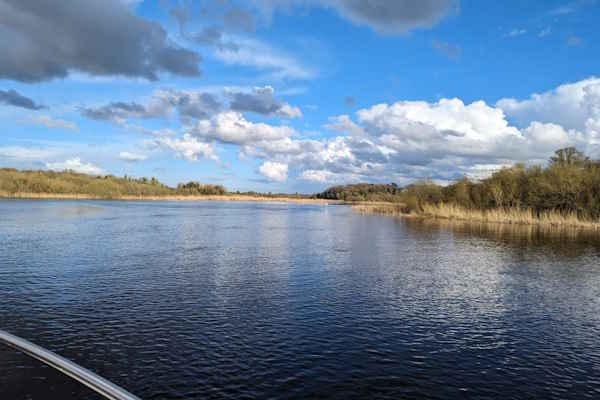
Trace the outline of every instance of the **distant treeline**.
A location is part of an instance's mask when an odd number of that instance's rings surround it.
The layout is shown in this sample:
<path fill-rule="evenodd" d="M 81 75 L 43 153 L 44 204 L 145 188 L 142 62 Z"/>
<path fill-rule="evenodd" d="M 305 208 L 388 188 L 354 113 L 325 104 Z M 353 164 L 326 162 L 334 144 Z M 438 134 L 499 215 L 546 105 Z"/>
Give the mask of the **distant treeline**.
<path fill-rule="evenodd" d="M 444 204 L 456 205 L 466 209 L 473 209 L 485 211 L 495 209 L 527 209 L 538 215 L 547 212 L 559 212 L 563 214 L 575 214 L 578 218 L 593 219 L 600 219 L 600 161 L 590 159 L 576 149 L 571 147 L 558 150 L 545 167 L 539 166 L 527 167 L 521 164 L 499 170 L 486 179 L 475 181 L 465 178 L 444 187 L 430 182 L 420 182 L 400 188 L 395 185 L 372 185 L 366 184 L 335 186 L 316 196 L 321 198 L 364 201 L 383 200 L 404 203 L 405 212 L 422 212 L 425 205 Z"/>
<path fill-rule="evenodd" d="M 336 186 L 331 187 L 321 193 L 315 195 L 316 198 L 332 200 L 353 201 L 374 201 L 397 202 L 403 202 L 402 189 L 394 183 L 388 184 L 376 184 L 361 183 L 357 184 L 352 184 Z"/>
<path fill-rule="evenodd" d="M 122 196 L 155 196 L 178 195 L 220 195 L 228 193 L 222 185 L 210 185 L 193 182 L 178 185 L 177 188 L 172 188 L 159 182 L 156 178 L 146 178 L 118 177 L 112 175 L 98 176 L 93 176 L 68 170 L 62 172 L 39 170 L 27 170 L 6 169 L 0 169 L 0 192 L 9 194 L 22 193 L 69 194 L 81 194 L 107 198 L 118 198 Z"/>

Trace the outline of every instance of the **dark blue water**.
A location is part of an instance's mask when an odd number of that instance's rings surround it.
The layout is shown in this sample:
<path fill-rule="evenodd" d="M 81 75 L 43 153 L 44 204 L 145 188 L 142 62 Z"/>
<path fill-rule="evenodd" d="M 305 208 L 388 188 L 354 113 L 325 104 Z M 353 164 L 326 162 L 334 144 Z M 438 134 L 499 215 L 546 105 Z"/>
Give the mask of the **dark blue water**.
<path fill-rule="evenodd" d="M 600 397 L 600 247 L 596 238 L 570 234 L 556 236 L 481 227 L 447 227 L 422 222 L 355 213 L 343 206 L 234 203 L 195 203 L 0 201 L 0 327 L 62 354 L 146 399 L 303 398 L 426 398 L 579 399 Z M 95 398 L 88 390 L 9 348 L 0 347 L 0 398 Z"/>

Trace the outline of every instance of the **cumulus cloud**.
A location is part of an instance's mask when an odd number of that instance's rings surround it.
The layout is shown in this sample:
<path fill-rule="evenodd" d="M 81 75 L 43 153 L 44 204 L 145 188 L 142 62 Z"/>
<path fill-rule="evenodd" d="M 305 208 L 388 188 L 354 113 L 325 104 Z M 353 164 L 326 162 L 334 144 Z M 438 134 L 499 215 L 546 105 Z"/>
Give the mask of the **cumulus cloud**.
<path fill-rule="evenodd" d="M 336 183 L 340 182 L 340 178 L 346 182 L 350 182 L 353 180 L 346 180 L 345 177 L 339 175 L 325 170 L 305 170 L 299 175 L 299 179 L 312 182 L 321 183 L 325 183 L 329 184 Z"/>
<path fill-rule="evenodd" d="M 552 90 L 538 94 L 534 93 L 528 99 L 520 100 L 512 98 L 505 98 L 498 101 L 495 105 L 501 109 L 521 126 L 525 126 L 534 121 L 553 123 L 563 126 L 568 129 L 585 130 L 589 119 L 600 118 L 600 78 L 594 77 L 580 81 L 561 85 Z"/>
<path fill-rule="evenodd" d="M 285 182 L 287 180 L 288 172 L 288 165 L 286 164 L 276 162 L 266 161 L 259 168 L 259 173 L 267 179 L 271 181 L 281 182 Z"/>
<path fill-rule="evenodd" d="M 217 114 L 209 120 L 203 120 L 199 121 L 189 129 L 188 133 L 192 134 L 205 140 L 216 140 L 223 143 L 243 145 L 247 145 L 262 141 L 275 140 L 282 139 L 290 136 L 296 132 L 292 128 L 285 126 L 275 126 L 263 123 L 254 123 L 245 119 L 241 113 L 230 111 Z"/>
<path fill-rule="evenodd" d="M 129 162 L 137 162 L 146 160 L 148 158 L 146 155 L 127 152 L 120 152 L 119 155 L 119 159 Z"/>
<path fill-rule="evenodd" d="M 274 97 L 274 89 L 270 86 L 263 87 L 254 87 L 250 92 L 246 92 L 231 90 L 226 90 L 226 95 L 230 101 L 230 106 L 231 110 L 242 112 L 252 112 L 268 116 L 274 115 L 279 116 L 293 118 L 303 116 L 299 108 L 290 106 L 289 104 L 279 100 Z"/>
<path fill-rule="evenodd" d="M 53 129 L 56 128 L 74 131 L 78 131 L 78 127 L 75 123 L 61 119 L 55 119 L 50 116 L 46 115 L 40 115 L 38 116 L 31 116 L 29 119 L 30 122 L 36 124 L 41 125 L 49 129 Z"/>
<path fill-rule="evenodd" d="M 275 141 L 269 146 L 259 142 L 254 144 L 261 147 L 253 154 L 270 160 L 285 163 L 299 172 L 299 179 L 326 183 L 365 180 L 393 180 L 403 182 L 416 179 L 453 180 L 464 176 L 481 177 L 514 162 L 543 161 L 558 147 L 574 146 L 592 152 L 599 143 L 600 106 L 593 83 L 589 81 L 559 88 L 542 96 L 533 96 L 523 104 L 515 100 L 508 102 L 514 111 L 523 111 L 524 125 L 511 125 L 503 108 L 478 101 L 468 104 L 458 99 L 442 99 L 436 102 L 412 101 L 401 101 L 391 104 L 379 104 L 357 111 L 355 121 L 348 115 L 333 117 L 325 127 L 340 132 L 345 135 L 325 140 L 311 141 L 289 137 Z M 558 92 L 568 95 L 571 100 L 579 99 L 574 107 L 562 111 L 568 115 L 555 114 L 553 108 L 564 104 L 567 100 L 555 97 Z M 537 118 L 545 115 L 549 117 L 554 114 L 554 118 L 579 122 L 575 125 Z M 528 116 L 526 111 L 538 113 Z M 578 113 L 569 116 L 568 111 Z M 547 110 L 542 105 L 552 106 Z"/>
<path fill-rule="evenodd" d="M 0 5 L 0 47 L 0 78 L 26 82 L 36 82 L 65 77 L 74 70 L 97 76 L 109 76 L 140 77 L 155 81 L 161 71 L 184 76 L 199 76 L 200 72 L 198 65 L 201 59 L 196 52 L 180 47 L 169 39 L 167 33 L 158 23 L 149 21 L 134 15 L 128 5 L 119 0 L 91 0 L 83 2 L 78 0 L 64 0 L 56 2 L 42 2 L 34 0 L 1 0 Z"/>
<path fill-rule="evenodd" d="M 359 137 L 366 135 L 364 129 L 353 121 L 351 119 L 348 115 L 338 115 L 340 116 L 330 117 L 328 123 L 324 125 L 324 128 L 336 131 L 344 132 L 351 135 Z"/>
<path fill-rule="evenodd" d="M 101 175 L 105 173 L 103 169 L 90 163 L 86 163 L 81 161 L 80 157 L 73 157 L 75 158 L 68 159 L 63 162 L 50 162 L 46 163 L 46 168 L 57 171 L 70 170 L 81 173 L 95 175 Z"/>
<path fill-rule="evenodd" d="M 214 145 L 200 141 L 196 138 L 189 134 L 185 134 L 180 138 L 161 137 L 146 143 L 152 147 L 160 147 L 172 150 L 178 155 L 183 157 L 188 160 L 193 161 L 197 161 L 199 156 L 215 161 L 218 161 L 218 157 L 214 153 Z"/>
<path fill-rule="evenodd" d="M 600 148 L 600 82 L 595 77 L 575 83 L 562 85 L 555 89 L 523 100 L 503 99 L 492 105 L 479 101 L 464 103 L 460 98 L 442 99 L 436 102 L 418 101 L 398 101 L 390 104 L 384 103 L 361 109 L 353 115 L 341 115 L 330 118 L 323 128 L 338 132 L 338 136 L 318 139 L 306 138 L 290 126 L 248 121 L 239 111 L 221 111 L 207 119 L 195 120 L 186 125 L 184 138 L 158 138 L 154 143 L 191 159 L 196 159 L 198 155 L 212 159 L 215 143 L 237 144 L 241 155 L 260 159 L 263 163 L 258 171 L 268 179 L 283 182 L 291 171 L 300 179 L 324 184 L 361 181 L 391 181 L 406 183 L 418 179 L 431 179 L 439 182 L 450 181 L 465 176 L 480 178 L 514 162 L 543 162 L 559 147 L 576 146 L 594 156 Z"/>
<path fill-rule="evenodd" d="M 27 109 L 32 110 L 39 110 L 45 108 L 44 106 L 37 104 L 31 99 L 22 95 L 14 90 L 11 90 L 5 91 L 0 89 L 0 104 L 4 104 Z"/>

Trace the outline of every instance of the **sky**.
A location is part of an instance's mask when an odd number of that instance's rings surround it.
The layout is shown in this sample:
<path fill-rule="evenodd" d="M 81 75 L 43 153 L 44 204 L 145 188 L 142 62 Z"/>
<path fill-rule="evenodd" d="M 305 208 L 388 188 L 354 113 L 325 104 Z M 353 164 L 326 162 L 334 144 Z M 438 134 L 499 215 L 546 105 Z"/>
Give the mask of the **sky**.
<path fill-rule="evenodd" d="M 168 185 L 191 181 L 224 185 L 228 190 L 314 193 L 334 184 L 361 182 L 394 182 L 401 185 L 423 179 L 444 184 L 466 176 L 476 180 L 512 163 L 541 164 L 558 148 L 573 146 L 600 159 L 600 3 L 593 0 L 494 1 L 454 0 L 273 0 L 234 1 L 148 0 L 0 0 L 0 167 L 61 170 L 70 169 L 86 173 L 155 177 Z"/>

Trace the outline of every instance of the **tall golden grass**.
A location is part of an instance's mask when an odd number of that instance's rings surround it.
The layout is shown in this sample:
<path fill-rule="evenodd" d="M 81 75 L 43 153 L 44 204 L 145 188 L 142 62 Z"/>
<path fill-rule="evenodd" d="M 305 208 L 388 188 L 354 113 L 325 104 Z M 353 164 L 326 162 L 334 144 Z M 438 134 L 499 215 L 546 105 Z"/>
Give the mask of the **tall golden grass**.
<path fill-rule="evenodd" d="M 390 215 L 431 218 L 480 223 L 509 224 L 520 225 L 534 225 L 558 228 L 582 228 L 600 230 L 600 221 L 587 220 L 579 218 L 575 213 L 562 213 L 558 211 L 551 211 L 543 212 L 538 215 L 529 209 L 522 209 L 512 208 L 508 209 L 502 208 L 488 210 L 468 209 L 452 204 L 439 203 L 441 204 L 424 204 L 420 213 L 405 213 L 403 205 L 393 204 L 360 204 L 352 208 L 359 212 L 370 212 Z"/>

